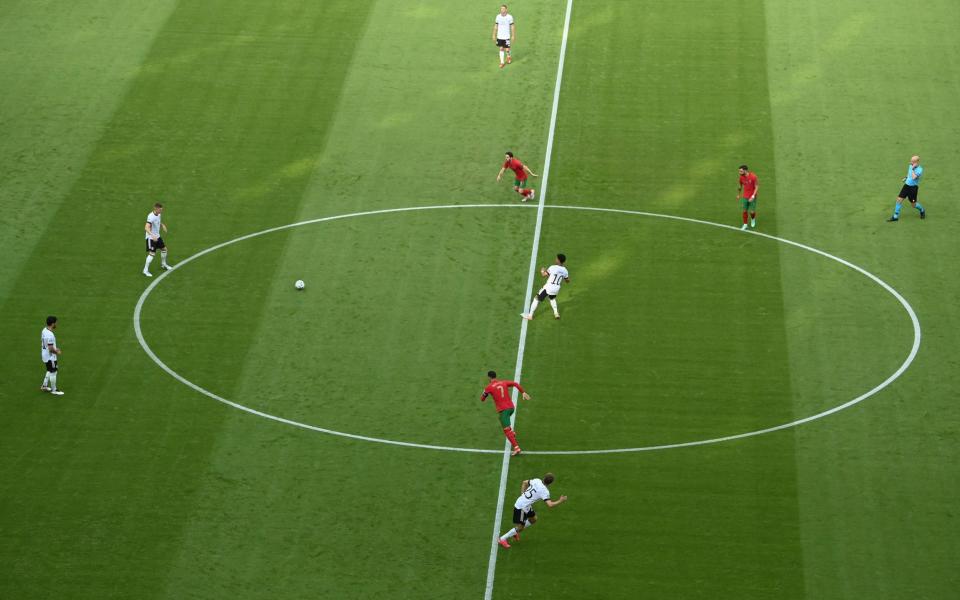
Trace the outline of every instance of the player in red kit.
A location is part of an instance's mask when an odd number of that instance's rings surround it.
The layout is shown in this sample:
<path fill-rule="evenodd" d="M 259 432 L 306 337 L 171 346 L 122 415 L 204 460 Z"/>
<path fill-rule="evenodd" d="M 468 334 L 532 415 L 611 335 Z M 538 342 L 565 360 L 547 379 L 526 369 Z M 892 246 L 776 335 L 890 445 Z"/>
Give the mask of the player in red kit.
<path fill-rule="evenodd" d="M 497 380 L 495 370 L 487 373 L 490 383 L 484 389 L 479 400 L 484 401 L 489 396 L 493 395 L 495 407 L 505 435 L 511 444 L 513 449 L 511 455 L 516 456 L 522 452 L 511 425 L 511 418 L 515 411 L 515 407 L 509 393 L 509 388 L 515 388 L 521 393 L 524 400 L 532 399 L 516 381 Z"/>
<path fill-rule="evenodd" d="M 507 169 L 513 170 L 515 174 L 515 180 L 513 189 L 521 195 L 522 201 L 532 200 L 535 196 L 535 190 L 527 184 L 528 175 L 538 178 L 538 174 L 534 173 L 523 163 L 518 159 L 515 158 L 512 152 L 509 151 L 505 153 L 505 160 L 497 176 L 497 182 L 501 181 L 502 176 Z"/>
<path fill-rule="evenodd" d="M 742 219 L 743 223 L 741 229 L 746 230 L 748 226 L 748 213 L 749 215 L 749 225 L 752 229 L 756 227 L 756 197 L 758 186 L 757 176 L 748 169 L 747 165 L 740 165 L 739 171 L 738 199 L 740 200 L 742 213 Z"/>

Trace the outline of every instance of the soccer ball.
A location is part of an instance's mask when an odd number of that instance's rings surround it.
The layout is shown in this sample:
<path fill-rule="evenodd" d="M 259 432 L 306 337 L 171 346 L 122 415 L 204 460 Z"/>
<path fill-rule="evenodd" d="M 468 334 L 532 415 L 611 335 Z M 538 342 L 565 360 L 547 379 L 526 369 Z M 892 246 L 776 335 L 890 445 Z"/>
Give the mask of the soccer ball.
<path fill-rule="evenodd" d="M 303 280 L 297 280 L 294 285 L 297 290 L 302 290 L 305 288 L 305 284 Z"/>

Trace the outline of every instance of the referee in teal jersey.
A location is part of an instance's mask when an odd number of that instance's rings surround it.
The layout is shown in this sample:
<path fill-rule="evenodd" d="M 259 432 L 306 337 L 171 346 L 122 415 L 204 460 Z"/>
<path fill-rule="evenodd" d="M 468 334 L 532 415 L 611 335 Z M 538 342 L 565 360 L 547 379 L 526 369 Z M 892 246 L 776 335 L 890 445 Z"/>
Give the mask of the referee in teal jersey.
<path fill-rule="evenodd" d="M 916 155 L 911 157 L 908 167 L 908 171 L 901 190 L 897 198 L 893 214 L 887 221 L 890 222 L 895 222 L 899 220 L 903 199 L 909 200 L 912 206 L 918 210 L 921 219 L 925 219 L 925 209 L 917 200 L 920 181 L 923 174 L 923 168 L 920 164 L 920 157 Z"/>

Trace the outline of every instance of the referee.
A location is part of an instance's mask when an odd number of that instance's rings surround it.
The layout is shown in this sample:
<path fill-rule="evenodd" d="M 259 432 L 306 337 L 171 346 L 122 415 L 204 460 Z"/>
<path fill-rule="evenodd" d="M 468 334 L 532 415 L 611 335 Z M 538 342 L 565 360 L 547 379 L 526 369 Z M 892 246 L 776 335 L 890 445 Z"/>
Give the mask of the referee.
<path fill-rule="evenodd" d="M 920 181 L 923 174 L 923 168 L 920 164 L 920 157 L 916 155 L 911 157 L 904 183 L 897 198 L 893 214 L 887 221 L 890 222 L 895 222 L 899 220 L 903 199 L 909 200 L 912 206 L 918 210 L 921 219 L 925 219 L 925 209 L 917 200 Z"/>

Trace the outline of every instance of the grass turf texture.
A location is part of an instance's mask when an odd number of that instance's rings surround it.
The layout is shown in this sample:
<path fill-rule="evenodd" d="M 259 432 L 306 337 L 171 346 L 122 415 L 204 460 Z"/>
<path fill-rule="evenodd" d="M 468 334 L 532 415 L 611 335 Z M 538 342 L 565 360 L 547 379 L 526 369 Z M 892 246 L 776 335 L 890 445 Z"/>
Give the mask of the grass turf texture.
<path fill-rule="evenodd" d="M 142 289 L 139 225 L 154 199 L 166 201 L 172 261 L 245 233 L 314 217 L 414 205 L 513 201 L 506 187 L 491 183 L 500 157 L 508 147 L 541 172 L 563 6 L 540 1 L 513 7 L 520 37 L 514 64 L 500 72 L 488 36 L 495 8 L 460 2 L 415 6 L 371 1 L 303 3 L 12 4 L 2 26 L 0 179 L 0 314 L 4 375 L 0 383 L 0 597 L 469 597 L 482 594 L 501 458 L 403 449 L 343 440 L 252 418 L 198 395 L 157 369 L 137 346 L 129 318 Z M 920 315 L 925 339 L 916 363 L 897 382 L 862 405 L 794 431 L 702 448 L 618 456 L 524 457 L 511 462 L 507 507 L 522 479 L 552 469 L 571 503 L 549 512 L 514 551 L 499 554 L 495 597 L 946 598 L 955 590 L 957 425 L 955 352 L 957 227 L 948 216 L 954 185 L 959 10 L 952 2 L 928 2 L 907 45 L 898 4 L 770 2 L 577 3 L 573 14 L 548 201 L 652 211 L 736 224 L 735 166 L 745 161 L 760 174 L 760 229 L 822 248 L 871 270 L 906 295 Z M 528 335 L 524 379 L 535 399 L 518 411 L 519 438 L 531 449 L 633 446 L 733 433 L 802 417 L 855 396 L 888 376 L 910 348 L 909 322 L 892 298 L 850 270 L 774 242 L 697 225 L 551 209 L 546 210 L 540 262 L 567 251 L 574 283 L 562 292 L 560 324 L 542 307 Z M 511 374 L 534 211 L 490 208 L 365 217 L 276 233 L 223 249 L 172 274 L 145 304 L 143 330 L 158 354 L 188 376 L 230 398 L 320 425 L 414 441 L 497 449 L 502 442 L 490 407 L 475 401 L 487 367 Z M 47 312 L 60 315 L 65 398 L 40 396 L 35 339 Z M 920 196 L 931 217 L 885 224 L 906 160 L 918 151 L 929 171 Z M 906 57 L 918 71 L 911 99 L 900 88 Z"/>

